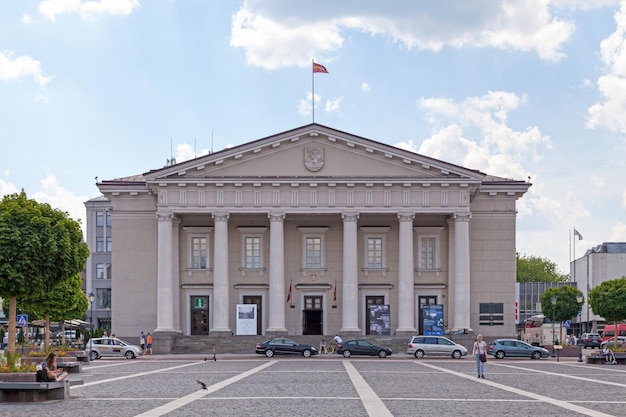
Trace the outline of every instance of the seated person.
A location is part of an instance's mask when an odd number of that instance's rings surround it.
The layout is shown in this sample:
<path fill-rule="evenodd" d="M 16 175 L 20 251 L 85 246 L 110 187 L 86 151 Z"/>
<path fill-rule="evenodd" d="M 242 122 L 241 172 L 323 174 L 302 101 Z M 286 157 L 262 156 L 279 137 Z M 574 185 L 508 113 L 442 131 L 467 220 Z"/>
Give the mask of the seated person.
<path fill-rule="evenodd" d="M 611 350 L 605 345 L 601 352 L 602 356 L 604 356 L 606 362 L 611 362 L 613 359 L 613 355 Z"/>
<path fill-rule="evenodd" d="M 45 361 L 42 365 L 42 369 L 47 375 L 49 381 L 62 381 L 68 376 L 68 372 L 64 372 L 62 368 L 57 368 L 56 361 L 56 353 L 52 352 L 46 357 Z"/>

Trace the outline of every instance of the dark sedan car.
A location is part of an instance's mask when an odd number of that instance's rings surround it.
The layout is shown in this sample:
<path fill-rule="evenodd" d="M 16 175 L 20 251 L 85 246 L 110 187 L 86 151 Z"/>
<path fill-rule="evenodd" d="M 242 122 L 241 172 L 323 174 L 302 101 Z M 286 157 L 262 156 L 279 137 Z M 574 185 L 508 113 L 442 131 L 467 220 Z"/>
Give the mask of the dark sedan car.
<path fill-rule="evenodd" d="M 544 358 L 549 356 L 549 351 L 543 348 L 536 346 L 534 346 L 522 341 L 514 339 L 499 339 L 492 342 L 488 347 L 487 353 L 493 356 L 497 359 L 502 359 L 505 357 L 527 357 L 533 359 L 537 359 Z"/>
<path fill-rule="evenodd" d="M 365 340 L 348 340 L 337 345 L 336 349 L 336 353 L 340 354 L 347 358 L 353 355 L 362 355 L 377 356 L 381 358 L 384 358 L 391 355 L 393 351 L 388 347 L 375 345 Z"/>
<path fill-rule="evenodd" d="M 601 340 L 602 342 L 600 335 L 596 333 L 583 333 L 581 338 L 581 342 L 584 348 L 601 348 Z"/>
<path fill-rule="evenodd" d="M 281 338 L 274 338 L 262 343 L 258 343 L 256 346 L 256 353 L 263 354 L 268 357 L 272 357 L 276 354 L 300 354 L 305 357 L 309 357 L 318 353 L 317 347 L 307 344 L 299 344 L 291 339 Z"/>

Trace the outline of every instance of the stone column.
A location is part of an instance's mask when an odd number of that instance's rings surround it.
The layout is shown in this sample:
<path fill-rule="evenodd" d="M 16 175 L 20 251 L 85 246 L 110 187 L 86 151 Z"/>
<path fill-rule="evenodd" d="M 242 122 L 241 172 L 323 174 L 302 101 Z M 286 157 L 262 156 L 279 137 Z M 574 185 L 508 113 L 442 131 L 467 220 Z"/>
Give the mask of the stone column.
<path fill-rule="evenodd" d="M 469 237 L 469 222 L 472 214 L 467 213 L 460 213 L 454 215 L 455 223 L 454 250 L 454 294 L 453 299 L 455 304 L 454 309 L 453 323 L 450 327 L 453 329 L 466 329 L 470 328 L 470 314 L 471 310 L 470 287 Z"/>
<path fill-rule="evenodd" d="M 447 292 L 447 310 L 444 310 L 447 328 L 451 330 L 454 321 L 455 303 L 455 267 L 455 221 L 453 217 L 447 218 L 448 232 L 448 266 L 449 272 L 448 276 L 450 277 Z"/>
<path fill-rule="evenodd" d="M 413 271 L 414 267 L 413 232 L 413 214 L 398 214 L 399 224 L 399 245 L 398 286 L 398 327 L 395 334 L 416 334 L 415 321 L 415 304 L 414 275 Z"/>
<path fill-rule="evenodd" d="M 215 230 L 214 242 L 213 293 L 213 326 L 210 332 L 212 334 L 232 334 L 231 330 L 229 326 L 229 314 L 230 310 L 229 301 L 229 278 L 228 255 L 228 213 L 214 213 L 213 215 Z"/>
<path fill-rule="evenodd" d="M 172 213 L 157 212 L 158 227 L 157 248 L 158 259 L 157 264 L 157 327 L 154 332 L 175 332 L 174 317 L 174 300 L 175 288 L 173 269 L 174 264 L 173 259 L 174 255 L 173 250 L 173 221 L 176 216 Z"/>
<path fill-rule="evenodd" d="M 358 267 L 357 244 L 357 222 L 359 217 L 357 213 L 345 213 L 342 215 L 343 221 L 343 264 L 342 309 L 342 327 L 340 331 L 344 333 L 348 332 L 361 333 L 358 323 Z"/>
<path fill-rule="evenodd" d="M 286 295 L 285 290 L 285 282 L 284 235 L 284 213 L 269 213 L 270 225 L 270 250 L 269 273 L 269 326 L 266 332 L 277 333 L 286 333 L 287 331 L 285 324 L 285 300 Z"/>

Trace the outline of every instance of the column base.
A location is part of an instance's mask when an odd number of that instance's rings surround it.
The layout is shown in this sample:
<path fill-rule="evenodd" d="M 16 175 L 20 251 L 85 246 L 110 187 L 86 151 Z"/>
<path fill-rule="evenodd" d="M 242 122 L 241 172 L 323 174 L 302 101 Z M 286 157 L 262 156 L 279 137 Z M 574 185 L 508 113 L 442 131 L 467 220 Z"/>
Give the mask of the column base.
<path fill-rule="evenodd" d="M 265 334 L 265 336 L 274 337 L 284 336 L 288 335 L 288 333 L 287 329 L 283 328 L 284 329 L 277 328 L 279 329 L 273 328 L 275 329 L 266 329 Z"/>
<path fill-rule="evenodd" d="M 399 328 L 394 332 L 394 336 L 410 336 L 417 335 L 417 330 L 414 328 Z"/>
<path fill-rule="evenodd" d="M 153 353 L 162 354 L 167 354 L 171 353 L 172 348 L 174 340 L 176 336 L 181 334 L 181 331 L 171 330 L 165 330 L 157 329 L 152 333 L 153 339 Z"/>

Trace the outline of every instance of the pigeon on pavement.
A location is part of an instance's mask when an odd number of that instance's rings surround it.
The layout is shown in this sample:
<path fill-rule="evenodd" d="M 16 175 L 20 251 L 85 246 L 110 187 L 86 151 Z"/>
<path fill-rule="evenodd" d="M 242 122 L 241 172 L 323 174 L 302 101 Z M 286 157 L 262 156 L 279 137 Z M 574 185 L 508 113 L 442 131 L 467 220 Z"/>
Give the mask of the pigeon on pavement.
<path fill-rule="evenodd" d="M 197 383 L 201 385 L 202 389 L 207 390 L 207 387 L 205 383 L 199 380 L 197 380 Z"/>

